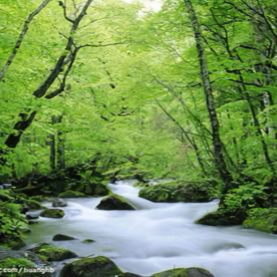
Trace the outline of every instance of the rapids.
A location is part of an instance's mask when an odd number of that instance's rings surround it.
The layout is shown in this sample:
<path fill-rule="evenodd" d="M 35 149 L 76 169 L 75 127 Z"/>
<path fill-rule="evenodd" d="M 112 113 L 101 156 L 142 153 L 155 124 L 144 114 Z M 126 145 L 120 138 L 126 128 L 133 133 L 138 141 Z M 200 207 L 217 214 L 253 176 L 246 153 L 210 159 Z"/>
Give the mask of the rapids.
<path fill-rule="evenodd" d="M 156 272 L 178 267 L 199 267 L 207 269 L 216 277 L 277 277 L 277 236 L 265 234 L 251 230 L 245 230 L 239 227 L 211 227 L 194 224 L 193 222 L 209 212 L 217 209 L 218 202 L 195 204 L 175 203 L 177 204 L 154 203 L 138 197 L 139 189 L 133 186 L 133 181 L 122 181 L 114 185 L 110 184 L 110 189 L 115 193 L 123 196 L 128 199 L 131 204 L 136 207 L 137 211 L 103 211 L 94 209 L 103 198 L 68 199 L 68 206 L 64 208 L 65 214 L 64 218 L 58 219 L 39 218 L 39 224 L 32 226 L 32 235 L 28 238 L 27 243 L 50 242 L 70 249 L 81 257 L 93 255 L 103 255 L 109 257 L 123 270 L 145 276 L 149 276 Z M 73 236 L 79 240 L 59 242 L 52 242 L 52 237 L 58 233 Z M 92 239 L 97 242 L 89 244 L 81 243 L 86 239 Z M 46 206 L 51 207 L 50 202 Z"/>

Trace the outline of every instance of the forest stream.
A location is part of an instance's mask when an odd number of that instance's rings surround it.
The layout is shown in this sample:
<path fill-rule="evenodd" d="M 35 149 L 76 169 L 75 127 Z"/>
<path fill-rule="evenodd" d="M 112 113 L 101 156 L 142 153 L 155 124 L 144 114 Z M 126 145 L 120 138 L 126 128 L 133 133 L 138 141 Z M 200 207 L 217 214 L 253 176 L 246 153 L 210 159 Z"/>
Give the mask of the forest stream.
<path fill-rule="evenodd" d="M 212 227 L 194 224 L 194 221 L 200 218 L 207 213 L 217 209 L 218 202 L 214 201 L 209 203 L 196 204 L 176 203 L 154 203 L 138 197 L 139 188 L 133 186 L 133 181 L 123 181 L 109 186 L 114 193 L 124 196 L 138 210 L 134 211 L 106 211 L 94 209 L 103 198 L 68 199 L 68 206 L 64 208 L 65 216 L 61 219 L 40 218 L 38 225 L 32 225 L 32 234 L 27 240 L 28 245 L 40 242 L 50 242 L 67 248 L 75 252 L 81 257 L 102 255 L 110 258 L 123 270 L 145 276 L 149 276 L 156 272 L 178 267 L 199 267 L 207 269 L 216 277 L 274 277 L 277 271 L 277 236 L 269 235 L 252 230 L 245 230 L 239 227 Z M 64 234 L 77 238 L 77 240 L 56 242 L 52 242 L 53 236 L 59 233 Z M 87 244 L 82 243 L 86 239 L 94 239 L 95 243 Z M 57 268 L 61 268 L 64 261 L 57 265 Z M 51 208 L 50 202 L 46 207 Z M 56 270 L 57 277 L 60 270 Z"/>

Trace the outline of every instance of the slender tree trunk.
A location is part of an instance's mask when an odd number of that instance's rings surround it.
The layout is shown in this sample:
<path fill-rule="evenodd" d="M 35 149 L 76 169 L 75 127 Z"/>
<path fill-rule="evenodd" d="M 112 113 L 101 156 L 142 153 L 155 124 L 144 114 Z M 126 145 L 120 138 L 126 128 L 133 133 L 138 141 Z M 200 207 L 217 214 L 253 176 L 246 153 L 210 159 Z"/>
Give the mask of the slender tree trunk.
<path fill-rule="evenodd" d="M 194 150 L 200 167 L 205 177 L 206 175 L 207 177 L 207 172 L 205 168 L 204 163 L 202 158 L 197 144 L 193 137 L 190 137 L 189 135 L 179 122 L 161 105 L 159 101 L 157 101 L 158 105 L 163 111 L 177 126 L 181 131 L 184 136 L 184 137 L 190 144 Z"/>
<path fill-rule="evenodd" d="M 50 166 L 53 172 L 56 168 L 56 147 L 55 132 L 48 136 L 50 149 Z M 52 125 L 56 124 L 56 116 L 52 116 Z"/>
<path fill-rule="evenodd" d="M 65 168 L 65 151 L 64 140 L 63 131 L 60 129 L 59 128 L 57 135 L 57 145 L 58 163 L 58 169 L 60 170 L 64 170 Z M 63 118 L 62 116 L 58 116 L 56 122 L 57 123 L 61 123 Z"/>
<path fill-rule="evenodd" d="M 203 44 L 203 40 L 201 31 L 197 16 L 190 0 L 184 0 L 185 5 L 189 14 L 195 38 L 196 45 L 200 67 L 202 83 L 203 83 L 204 92 L 206 99 L 206 103 L 210 121 L 212 132 L 213 145 L 214 149 L 215 163 L 218 171 L 225 185 L 224 192 L 227 192 L 230 188 L 230 183 L 232 179 L 231 175 L 227 168 L 223 153 L 223 144 L 220 137 L 219 130 L 220 128 L 216 110 L 212 88 L 210 79 L 205 51 Z"/>
<path fill-rule="evenodd" d="M 36 10 L 35 10 L 30 14 L 29 15 L 24 23 L 22 30 L 16 42 L 16 44 L 12 51 L 12 52 L 9 57 L 4 66 L 0 72 L 0 82 L 1 82 L 13 61 L 20 47 L 29 28 L 29 25 L 31 22 L 35 17 L 37 15 L 48 5 L 51 0 L 45 0 L 40 4 L 42 5 L 38 6 Z"/>
<path fill-rule="evenodd" d="M 240 157 L 238 149 L 238 146 L 237 139 L 234 137 L 232 138 L 235 150 L 236 160 L 237 164 L 239 164 Z M 230 115 L 229 110 L 227 110 L 227 116 L 229 120 L 231 120 L 231 116 Z M 233 132 L 234 130 L 234 129 L 231 123 L 230 128 Z"/>

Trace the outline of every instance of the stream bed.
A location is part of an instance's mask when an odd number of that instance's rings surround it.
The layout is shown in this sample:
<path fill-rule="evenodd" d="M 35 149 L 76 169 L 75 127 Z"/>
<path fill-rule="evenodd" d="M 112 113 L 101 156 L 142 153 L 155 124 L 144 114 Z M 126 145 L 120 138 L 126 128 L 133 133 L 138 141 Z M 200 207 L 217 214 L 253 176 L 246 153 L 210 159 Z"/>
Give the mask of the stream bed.
<path fill-rule="evenodd" d="M 65 214 L 64 218 L 58 219 L 39 218 L 39 224 L 32 225 L 32 233 L 25 242 L 30 245 L 34 243 L 47 242 L 66 247 L 81 257 L 93 255 L 103 255 L 113 260 L 122 270 L 148 277 L 157 272 L 178 267 L 200 267 L 208 270 L 216 277 L 277 277 L 277 236 L 266 234 L 252 230 L 245 230 L 239 227 L 212 227 L 194 224 L 194 221 L 206 214 L 217 209 L 218 202 L 196 204 L 176 203 L 154 203 L 138 197 L 139 189 L 133 186 L 133 181 L 123 181 L 113 185 L 109 185 L 112 191 L 127 198 L 132 205 L 136 207 L 137 211 L 108 211 L 94 210 L 102 198 L 68 199 L 68 206 L 64 208 Z M 52 237 L 57 234 L 63 234 L 77 238 L 77 240 L 57 242 L 53 242 Z M 86 244 L 81 241 L 91 238 L 95 243 Z M 50 208 L 51 203 L 45 205 Z"/>

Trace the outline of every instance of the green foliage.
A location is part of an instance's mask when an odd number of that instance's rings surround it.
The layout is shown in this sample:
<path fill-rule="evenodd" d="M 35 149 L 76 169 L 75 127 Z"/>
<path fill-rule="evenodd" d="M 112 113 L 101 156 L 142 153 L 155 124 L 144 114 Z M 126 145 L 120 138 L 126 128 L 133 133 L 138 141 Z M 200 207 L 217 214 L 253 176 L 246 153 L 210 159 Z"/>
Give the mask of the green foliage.
<path fill-rule="evenodd" d="M 42 244 L 42 245 L 32 250 L 35 253 L 43 260 L 46 261 L 62 261 L 66 259 L 75 258 L 77 257 L 77 255 L 69 250 L 62 247 L 58 247 L 53 245 L 46 244 Z"/>
<path fill-rule="evenodd" d="M 16 239 L 20 237 L 20 228 L 26 226 L 26 220 L 22 214 L 20 213 L 21 209 L 21 205 L 12 203 L 4 202 L 0 201 L 0 241 L 5 240 L 9 240 Z"/>
<path fill-rule="evenodd" d="M 257 208 L 253 208 L 255 209 L 251 209 L 248 213 L 248 217 L 243 223 L 244 228 L 251 228 L 255 229 L 259 231 L 276 234 L 277 232 L 277 209 L 275 208 L 267 209 Z"/>
<path fill-rule="evenodd" d="M 262 185 L 256 185 L 252 183 L 248 183 L 240 186 L 237 188 L 232 190 L 225 196 L 224 201 L 226 208 L 230 211 L 235 211 L 241 208 L 245 209 L 246 210 L 253 208 L 257 206 L 257 201 L 264 202 L 267 200 L 268 196 L 265 192 L 265 187 Z"/>
<path fill-rule="evenodd" d="M 72 191 L 68 190 L 69 191 L 66 191 L 62 193 L 59 194 L 59 197 L 62 198 L 79 198 L 86 197 L 86 195 L 80 192 L 76 191 Z"/>
<path fill-rule="evenodd" d="M 11 269 L 16 267 L 17 268 L 34 268 L 35 266 L 35 264 L 27 259 L 23 258 L 7 258 L 0 261 L 0 267 L 3 268 L 7 268 Z"/>

